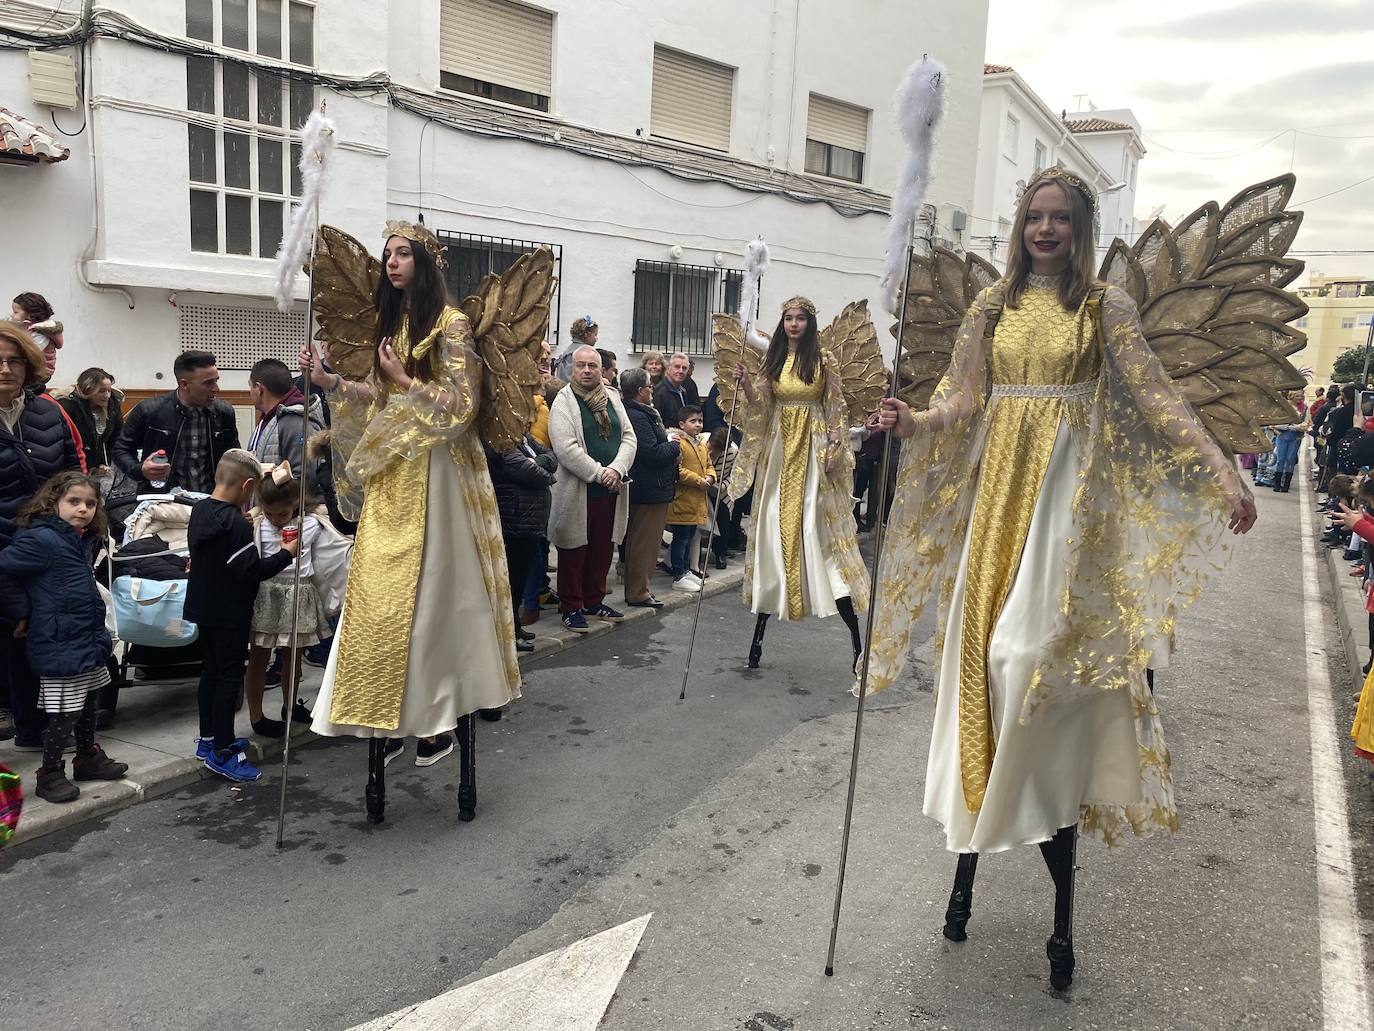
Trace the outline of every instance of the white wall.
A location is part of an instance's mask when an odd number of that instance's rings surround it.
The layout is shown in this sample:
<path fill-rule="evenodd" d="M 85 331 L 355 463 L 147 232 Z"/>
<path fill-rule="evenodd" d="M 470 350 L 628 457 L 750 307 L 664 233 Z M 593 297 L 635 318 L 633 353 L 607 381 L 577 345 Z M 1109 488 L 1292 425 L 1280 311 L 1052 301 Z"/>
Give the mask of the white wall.
<path fill-rule="evenodd" d="M 761 233 L 773 249 L 773 268 L 764 286 L 765 320 L 785 296 L 807 292 L 826 314 L 875 291 L 886 220 L 880 213 L 847 218 L 828 207 L 579 155 L 568 149 L 467 133 L 431 123 L 421 138 L 422 119 L 388 105 L 383 95 L 327 94 L 341 140 L 322 216 L 379 249 L 382 221 L 423 211 L 434 229 L 552 241 L 564 245 L 562 328 L 587 310 L 603 321 L 602 344 L 627 352 L 636 259 L 667 260 L 670 246 L 681 245 L 685 264 L 739 266 L 743 242 Z M 757 164 L 758 182 L 768 182 L 769 164 L 802 171 L 808 94 L 813 91 L 873 109 L 864 186 L 889 192 L 905 155 L 889 105 L 902 73 L 926 48 L 949 67 L 949 104 L 929 202 L 972 208 L 987 3 L 963 4 L 956 14 L 930 0 L 899 5 L 861 0 L 842 6 L 820 0 L 772 0 L 751 5 L 719 0 L 628 13 L 620 0 L 557 0 L 552 115 L 632 139 L 636 128 L 648 129 L 653 44 L 668 45 L 737 67 L 731 156 Z M 190 250 L 184 58 L 105 38 L 90 46 L 92 123 L 84 134 L 64 140 L 73 157 L 55 166 L 0 169 L 0 218 L 41 219 L 44 230 L 0 255 L 0 290 L 43 292 L 69 328 L 57 379 L 70 381 L 86 365 L 101 363 L 126 387 L 168 386 L 172 359 L 180 348 L 177 299 L 267 307 L 272 261 Z M 438 0 L 337 0 L 316 8 L 316 61 L 323 72 L 359 76 L 385 69 L 398 82 L 435 92 L 438 78 Z M 118 8 L 148 28 L 171 35 L 184 34 L 184 0 L 119 0 Z M 30 114 L 24 52 L 0 51 L 0 102 Z M 99 236 L 89 261 L 80 264 L 99 207 Z M 79 282 L 79 268 L 99 284 L 121 290 L 90 290 Z M 225 373 L 226 387 L 242 388 L 244 373 Z M 81 123 L 81 111 L 60 117 L 69 129 Z M 93 177 L 90 146 L 94 138 L 98 157 Z"/>

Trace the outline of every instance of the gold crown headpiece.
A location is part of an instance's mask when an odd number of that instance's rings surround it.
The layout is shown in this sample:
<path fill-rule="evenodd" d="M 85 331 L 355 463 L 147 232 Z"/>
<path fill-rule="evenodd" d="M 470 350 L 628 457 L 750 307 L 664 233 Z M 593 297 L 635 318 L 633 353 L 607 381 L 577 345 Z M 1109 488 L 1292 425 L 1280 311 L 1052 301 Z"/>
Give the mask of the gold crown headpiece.
<path fill-rule="evenodd" d="M 1100 213 L 1098 206 L 1096 191 L 1078 174 L 1056 165 L 1044 168 L 1036 172 L 1026 184 L 1018 199 L 1046 182 L 1057 181 L 1073 188 L 1083 197 L 1090 211 L 1095 229 L 1100 230 Z"/>
<path fill-rule="evenodd" d="M 784 313 L 789 309 L 794 308 L 798 308 L 805 311 L 815 318 L 817 312 L 816 305 L 804 296 L 796 296 L 783 303 L 780 310 Z"/>
<path fill-rule="evenodd" d="M 385 238 L 397 236 L 423 245 L 440 270 L 446 268 L 445 250 L 433 233 L 421 224 L 398 220 L 389 220 L 385 225 Z"/>

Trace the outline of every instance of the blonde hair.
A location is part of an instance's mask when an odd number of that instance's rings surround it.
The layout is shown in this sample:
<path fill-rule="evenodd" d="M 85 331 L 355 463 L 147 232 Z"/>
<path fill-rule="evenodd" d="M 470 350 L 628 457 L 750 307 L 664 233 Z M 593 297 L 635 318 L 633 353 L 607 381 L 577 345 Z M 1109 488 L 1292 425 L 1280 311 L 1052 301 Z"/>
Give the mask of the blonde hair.
<path fill-rule="evenodd" d="M 27 387 L 41 381 L 47 375 L 43 352 L 26 329 L 18 323 L 7 321 L 0 321 L 0 340 L 14 344 L 27 365 L 23 385 Z"/>
<path fill-rule="evenodd" d="M 646 369 L 649 362 L 654 361 L 658 361 L 666 370 L 667 361 L 663 353 L 655 350 L 651 350 L 643 353 L 641 357 L 640 369 Z"/>
<path fill-rule="evenodd" d="M 1070 218 L 1071 235 L 1069 264 L 1059 286 L 1059 301 L 1067 311 L 1077 311 L 1096 282 L 1096 248 L 1091 204 L 1083 193 L 1063 180 L 1056 179 L 1039 183 L 1026 190 L 1019 202 L 1010 236 L 1008 262 L 1004 277 L 1006 306 L 1017 308 L 1031 271 L 1031 258 L 1024 241 L 1028 210 L 1036 194 L 1043 188 L 1057 187 L 1065 196 Z"/>

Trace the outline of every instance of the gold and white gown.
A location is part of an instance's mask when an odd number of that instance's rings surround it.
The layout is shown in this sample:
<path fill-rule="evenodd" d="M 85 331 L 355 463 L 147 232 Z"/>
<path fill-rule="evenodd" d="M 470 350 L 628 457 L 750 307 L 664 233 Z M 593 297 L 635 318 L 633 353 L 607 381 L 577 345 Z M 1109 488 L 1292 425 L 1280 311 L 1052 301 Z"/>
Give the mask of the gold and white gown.
<path fill-rule="evenodd" d="M 404 323 L 393 344 L 399 356 L 441 347 L 443 373 L 437 383 L 414 382 L 408 392 L 374 383 L 346 385 L 333 422 L 334 446 L 347 463 L 336 463 L 341 508 L 346 509 L 362 495 L 355 546 L 341 618 L 314 710 L 313 731 L 327 736 L 430 736 L 453 729 L 460 717 L 480 708 L 496 708 L 519 696 L 520 677 L 514 645 L 513 613 L 499 517 L 484 452 L 473 423 L 479 391 L 470 372 L 477 367 L 466 317 L 446 307 L 433 334 L 414 344 Z"/>
<path fill-rule="evenodd" d="M 868 580 L 859 551 L 850 507 L 853 476 L 853 455 L 844 442 L 839 375 L 828 352 L 824 352 L 820 371 L 810 385 L 797 375 L 790 355 L 776 383 L 759 382 L 759 401 L 747 406 L 744 426 L 745 440 L 730 480 L 729 493 L 734 501 L 755 486 L 743 584 L 744 601 L 756 613 L 769 613 L 788 620 L 835 615 L 837 598 L 850 597 L 857 611 L 867 611 Z M 824 471 L 828 454 L 832 469 Z"/>
<path fill-rule="evenodd" d="M 1242 490 L 1233 466 L 1192 418 L 1142 337 L 1134 306 L 1121 290 L 1096 291 L 1073 313 L 1060 306 L 1056 280 L 1033 276 L 1017 308 L 1003 307 L 990 340 L 988 312 L 1001 306 L 1000 285 L 980 295 L 959 333 L 954 362 L 931 402 L 940 428 L 915 439 L 904 451 L 881 577 L 886 589 L 875 621 L 871 685 L 877 691 L 891 685 L 906 660 L 911 624 L 938 590 L 936 710 L 926 776 L 924 812 L 944 825 L 949 850 L 991 852 L 1050 839 L 1058 828 L 1076 824 L 1114 844 L 1125 835 L 1178 827 L 1168 752 L 1144 669 L 1165 660 L 1178 614 L 1219 567 L 1229 496 Z"/>

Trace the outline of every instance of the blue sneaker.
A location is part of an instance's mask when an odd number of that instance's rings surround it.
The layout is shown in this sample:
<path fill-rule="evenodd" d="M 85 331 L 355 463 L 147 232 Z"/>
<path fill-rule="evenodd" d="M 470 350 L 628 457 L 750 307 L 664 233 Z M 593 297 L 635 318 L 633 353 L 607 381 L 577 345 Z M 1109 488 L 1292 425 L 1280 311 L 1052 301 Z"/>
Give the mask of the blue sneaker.
<path fill-rule="evenodd" d="M 589 628 L 585 618 L 581 611 L 563 613 L 561 617 L 562 625 L 567 629 L 575 633 L 584 634 L 589 632 Z"/>
<path fill-rule="evenodd" d="M 584 608 L 582 613 L 584 617 L 588 617 L 595 618 L 611 622 L 618 622 L 625 619 L 624 614 L 608 606 L 603 603 L 595 608 Z"/>
<path fill-rule="evenodd" d="M 208 759 L 214 750 L 213 743 L 213 738 L 197 738 L 195 758 L 202 761 Z M 250 742 L 246 737 L 236 737 L 230 746 L 230 750 L 236 752 L 246 752 Z"/>
<path fill-rule="evenodd" d="M 220 752 L 213 752 L 205 761 L 206 768 L 234 782 L 248 782 L 258 780 L 261 776 L 260 770 L 248 762 L 245 754 L 241 751 L 227 749 Z"/>

